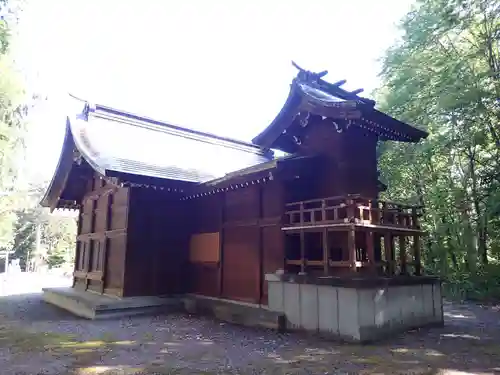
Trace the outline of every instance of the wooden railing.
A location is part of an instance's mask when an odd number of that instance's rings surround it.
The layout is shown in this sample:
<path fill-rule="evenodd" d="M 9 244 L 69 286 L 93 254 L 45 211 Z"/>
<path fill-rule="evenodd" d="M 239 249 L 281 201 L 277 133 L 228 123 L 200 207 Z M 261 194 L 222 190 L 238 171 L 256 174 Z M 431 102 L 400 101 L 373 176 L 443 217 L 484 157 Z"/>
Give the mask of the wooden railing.
<path fill-rule="evenodd" d="M 421 208 L 417 206 L 412 206 L 386 201 L 370 199 L 357 195 L 349 195 L 347 196 L 340 196 L 296 202 L 286 204 L 285 219 L 284 226 L 296 227 L 322 225 L 329 225 L 347 223 L 353 223 L 365 225 L 373 225 L 409 229 L 420 229 L 418 219 L 421 214 Z"/>

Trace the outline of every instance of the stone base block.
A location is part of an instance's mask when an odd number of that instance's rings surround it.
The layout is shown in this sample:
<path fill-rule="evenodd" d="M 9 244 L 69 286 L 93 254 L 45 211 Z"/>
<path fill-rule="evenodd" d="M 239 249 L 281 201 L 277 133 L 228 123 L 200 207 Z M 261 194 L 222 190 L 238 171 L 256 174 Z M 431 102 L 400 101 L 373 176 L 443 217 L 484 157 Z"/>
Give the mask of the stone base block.
<path fill-rule="evenodd" d="M 431 325 L 443 325 L 443 307 L 441 293 L 441 283 L 439 279 L 426 277 L 377 278 L 367 279 L 315 278 L 299 277 L 295 275 L 265 275 L 268 282 L 269 309 L 278 313 L 283 313 L 286 317 L 286 328 L 293 330 L 305 331 L 328 337 L 334 337 L 353 342 L 368 342 L 381 339 L 399 332 Z"/>
<path fill-rule="evenodd" d="M 88 319 L 99 319 L 114 318 L 128 316 L 182 311 L 182 301 L 178 298 L 148 297 L 129 297 L 121 298 L 108 296 L 86 291 L 79 291 L 72 288 L 45 288 L 43 291 L 43 297 L 46 302 L 68 311 L 80 317 Z"/>
<path fill-rule="evenodd" d="M 188 313 L 195 314 L 205 315 L 214 317 L 219 320 L 235 324 L 253 327 L 267 328 L 282 331 L 285 329 L 285 317 L 283 313 L 274 312 L 260 306 L 240 303 L 234 301 L 224 300 L 194 295 L 190 295 L 183 298 L 184 308 Z"/>

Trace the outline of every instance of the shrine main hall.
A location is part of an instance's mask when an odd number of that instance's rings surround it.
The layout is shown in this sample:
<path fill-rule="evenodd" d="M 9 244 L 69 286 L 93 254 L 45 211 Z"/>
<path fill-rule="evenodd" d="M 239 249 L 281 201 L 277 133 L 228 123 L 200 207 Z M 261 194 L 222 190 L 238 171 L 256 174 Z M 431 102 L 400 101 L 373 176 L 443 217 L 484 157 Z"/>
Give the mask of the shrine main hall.
<path fill-rule="evenodd" d="M 428 137 L 426 132 L 402 122 L 376 109 L 375 101 L 359 96 L 361 90 L 349 91 L 342 88 L 345 81 L 330 83 L 324 79 L 326 72 L 313 73 L 300 68 L 292 82 L 288 98 L 272 122 L 249 143 L 186 128 L 78 99 L 73 99 L 74 112 L 67 115 L 65 136 L 58 167 L 41 203 L 45 208 L 78 210 L 78 228 L 72 288 L 46 288 L 43 295 L 46 301 L 88 319 L 159 312 L 183 311 L 211 315 L 234 323 L 286 330 L 301 330 L 357 342 L 371 341 L 399 331 L 430 325 L 443 325 L 441 280 L 423 273 L 420 256 L 422 230 L 419 223 L 422 213 L 418 205 L 381 200 L 380 195 L 387 187 L 381 182 L 377 165 L 377 145 L 381 142 L 417 143 Z"/>

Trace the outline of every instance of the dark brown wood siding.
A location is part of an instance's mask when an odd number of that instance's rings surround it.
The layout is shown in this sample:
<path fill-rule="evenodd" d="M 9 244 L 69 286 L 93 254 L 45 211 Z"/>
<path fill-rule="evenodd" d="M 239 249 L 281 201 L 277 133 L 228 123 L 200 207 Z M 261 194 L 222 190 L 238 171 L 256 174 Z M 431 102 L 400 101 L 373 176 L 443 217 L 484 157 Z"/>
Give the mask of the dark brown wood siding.
<path fill-rule="evenodd" d="M 283 184 L 279 181 L 272 181 L 265 184 L 257 184 L 241 189 L 229 190 L 228 192 L 193 200 L 190 204 L 193 213 L 197 218 L 191 235 L 220 231 L 220 262 L 190 262 L 191 293 L 253 303 L 267 303 L 267 287 L 264 280 L 264 274 L 284 267 L 283 234 L 281 230 L 282 215 L 284 207 Z"/>
<path fill-rule="evenodd" d="M 190 238 L 199 234 L 218 233 L 220 246 L 222 249 L 222 240 L 223 234 L 221 230 L 223 210 L 223 195 L 210 195 L 201 199 L 187 201 L 185 205 L 187 211 L 190 215 L 190 230 L 191 228 Z M 220 296 L 221 286 L 221 249 L 219 249 L 219 261 L 195 261 L 193 260 L 189 261 L 189 291 L 196 294 L 216 297 Z"/>
<path fill-rule="evenodd" d="M 371 197 L 377 196 L 377 166 L 376 151 L 377 139 L 374 135 L 367 133 L 355 126 L 350 126 L 348 130 L 337 131 L 331 120 L 321 120 L 317 118 L 310 123 L 305 130 L 301 146 L 300 153 L 307 154 L 321 155 L 324 159 L 310 172 L 308 193 L 308 197 L 300 200 L 304 200 L 349 194 L 360 194 Z"/>
<path fill-rule="evenodd" d="M 185 208 L 185 202 L 180 201 L 178 196 L 170 192 L 143 188 L 131 188 L 130 205 L 126 263 L 125 296 L 156 295 L 162 295 L 185 292 L 187 281 L 186 273 L 189 239 L 189 222 Z"/>

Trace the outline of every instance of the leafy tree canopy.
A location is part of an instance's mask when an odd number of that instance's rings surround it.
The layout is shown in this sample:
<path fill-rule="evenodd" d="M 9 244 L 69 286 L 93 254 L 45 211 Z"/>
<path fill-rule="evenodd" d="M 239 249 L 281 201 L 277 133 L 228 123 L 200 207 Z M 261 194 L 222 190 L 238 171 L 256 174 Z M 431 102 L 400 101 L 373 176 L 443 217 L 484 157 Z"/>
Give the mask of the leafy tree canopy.
<path fill-rule="evenodd" d="M 381 146 L 381 171 L 389 186 L 387 197 L 421 204 L 425 207 L 424 228 L 429 233 L 423 253 L 427 269 L 433 272 L 439 272 L 460 287 L 460 293 L 478 294 L 476 286 L 487 278 L 484 273 L 494 273 L 493 280 L 500 274 L 495 265 L 500 258 L 500 55 L 499 47 L 500 33 L 500 3 L 495 0 L 420 0 L 401 22 L 404 37 L 385 54 L 381 76 L 383 84 L 377 95 L 382 108 L 396 117 L 427 130 L 430 134 L 427 140 L 417 145 L 385 144 Z M 490 287 L 490 292 L 500 294 L 500 289 Z"/>

